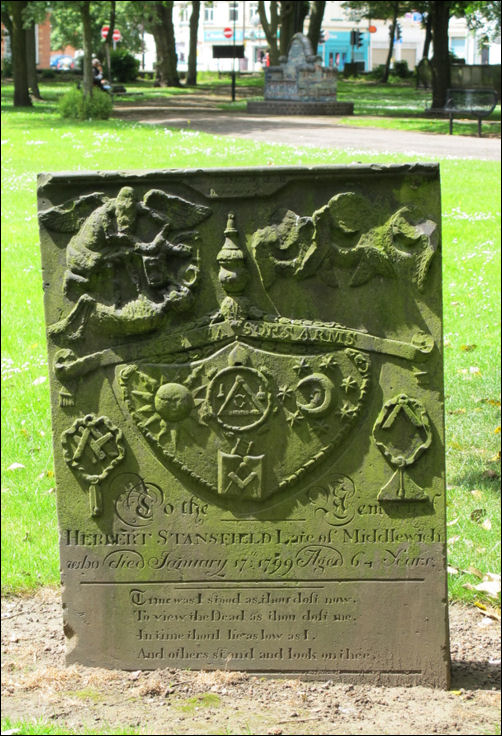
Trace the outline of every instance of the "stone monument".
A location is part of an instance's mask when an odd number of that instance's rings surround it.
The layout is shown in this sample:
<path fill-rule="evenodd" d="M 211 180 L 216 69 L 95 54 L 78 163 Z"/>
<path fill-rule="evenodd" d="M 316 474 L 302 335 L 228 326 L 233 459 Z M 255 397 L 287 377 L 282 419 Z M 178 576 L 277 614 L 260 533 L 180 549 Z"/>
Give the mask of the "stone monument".
<path fill-rule="evenodd" d="M 449 669 L 446 579 L 439 166 L 415 165 L 44 174 L 39 176 L 39 208 L 51 390 L 67 662 L 134 670 L 173 667 L 306 675 L 358 682 L 447 686 Z"/>
<path fill-rule="evenodd" d="M 301 115 L 353 115 L 353 102 L 337 102 L 337 72 L 336 68 L 322 67 L 321 57 L 314 54 L 308 37 L 298 32 L 292 38 L 287 57 L 281 57 L 279 66 L 265 67 L 265 78 L 264 101 L 248 101 L 247 112 L 286 115 L 294 114 Z"/>

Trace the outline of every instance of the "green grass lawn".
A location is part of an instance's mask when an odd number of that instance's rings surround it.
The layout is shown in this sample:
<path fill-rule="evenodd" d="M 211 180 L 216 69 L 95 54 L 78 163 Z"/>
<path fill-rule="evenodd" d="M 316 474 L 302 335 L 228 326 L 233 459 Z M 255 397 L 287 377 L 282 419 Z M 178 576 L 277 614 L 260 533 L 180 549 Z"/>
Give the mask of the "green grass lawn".
<path fill-rule="evenodd" d="M 342 164 L 354 162 L 352 152 L 261 144 L 245 140 L 217 137 L 189 130 L 179 131 L 112 120 L 80 123 L 61 120 L 53 111 L 53 101 L 31 110 L 14 111 L 6 102 L 2 133 L 2 230 L 2 401 L 2 493 L 3 515 L 2 553 L 3 589 L 7 592 L 26 590 L 42 584 L 55 584 L 59 579 L 48 379 L 45 346 L 36 206 L 36 174 L 43 171 L 188 167 L 290 165 Z M 455 598 L 484 600 L 481 593 L 464 589 L 463 584 L 480 582 L 475 573 L 464 573 L 470 566 L 484 573 L 499 571 L 500 542 L 499 489 L 500 472 L 499 443 L 500 436 L 499 335 L 498 305 L 500 289 L 500 174 L 498 162 L 446 158 L 441 161 L 443 224 L 448 501 L 449 563 L 457 571 L 450 574 L 450 594 Z M 419 159 L 415 156 L 356 153 L 358 162 L 396 163 Z"/>

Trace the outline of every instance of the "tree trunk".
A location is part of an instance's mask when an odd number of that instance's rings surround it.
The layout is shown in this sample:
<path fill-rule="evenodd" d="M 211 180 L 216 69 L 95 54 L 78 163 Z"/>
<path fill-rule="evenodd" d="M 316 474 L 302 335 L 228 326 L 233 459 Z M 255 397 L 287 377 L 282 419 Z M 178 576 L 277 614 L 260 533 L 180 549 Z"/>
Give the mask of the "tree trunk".
<path fill-rule="evenodd" d="M 35 24 L 31 23 L 29 27 L 25 29 L 26 56 L 27 72 L 28 86 L 33 96 L 37 99 L 42 99 L 39 88 L 36 65 L 36 41 Z"/>
<path fill-rule="evenodd" d="M 431 61 L 432 73 L 432 108 L 443 108 L 446 102 L 446 94 L 450 84 L 450 64 L 448 44 L 448 27 L 450 14 L 450 10 L 452 3 L 444 0 L 431 2 L 432 29 L 433 45 L 433 56 Z"/>
<path fill-rule="evenodd" d="M 32 106 L 32 102 L 29 94 L 26 52 L 26 35 L 23 26 L 23 10 L 27 7 L 27 2 L 23 0 L 18 0 L 8 3 L 12 25 L 12 33 L 11 37 L 14 90 L 14 107 L 21 107 Z"/>
<path fill-rule="evenodd" d="M 314 54 L 316 54 L 319 43 L 320 33 L 326 4 L 327 3 L 323 0 L 313 2 L 311 12 L 308 35 Z"/>
<path fill-rule="evenodd" d="M 393 53 L 394 45 L 394 41 L 397 22 L 398 15 L 399 11 L 399 1 L 394 3 L 393 17 L 391 27 L 389 32 L 390 36 L 389 50 L 387 58 L 385 67 L 384 76 L 382 80 L 383 83 L 387 83 L 390 71 L 390 65 Z"/>
<path fill-rule="evenodd" d="M 167 75 L 165 67 L 165 61 L 167 54 L 165 46 L 165 38 L 161 24 L 155 24 L 151 26 L 151 31 L 154 39 L 156 50 L 156 61 L 155 74 L 156 84 L 163 87 L 167 85 Z"/>
<path fill-rule="evenodd" d="M 277 4 L 277 0 L 273 0 L 270 4 L 270 23 L 267 18 L 265 7 L 263 0 L 259 0 L 258 5 L 258 12 L 261 24 L 267 40 L 269 50 L 270 66 L 277 66 L 279 63 L 279 51 L 277 43 L 278 13 Z"/>
<path fill-rule="evenodd" d="M 92 49 L 92 30 L 90 10 L 90 0 L 82 0 L 80 7 L 83 29 L 83 49 L 84 53 L 83 62 L 83 92 L 85 96 L 91 96 L 93 91 Z"/>
<path fill-rule="evenodd" d="M 109 29 L 105 41 L 105 51 L 108 79 L 111 83 L 112 79 L 111 62 L 110 52 L 113 42 L 113 33 L 115 29 L 116 11 L 116 0 L 110 0 L 110 12 Z"/>
<path fill-rule="evenodd" d="M 158 39 L 161 48 L 160 81 L 162 85 L 178 87 L 181 86 L 177 70 L 177 56 L 176 51 L 174 29 L 172 17 L 173 11 L 173 0 L 164 2 L 156 2 L 154 6 L 156 31 L 153 38 Z"/>
<path fill-rule="evenodd" d="M 309 9 L 309 4 L 302 1 L 294 0 L 282 0 L 281 5 L 280 22 L 281 26 L 280 37 L 280 43 L 279 47 L 281 56 L 287 56 L 292 37 L 296 33 L 302 33 L 304 21 Z"/>
<path fill-rule="evenodd" d="M 422 55 L 422 58 L 427 58 L 428 60 L 429 55 L 430 47 L 432 39 L 432 16 L 430 12 L 427 15 L 425 29 L 425 37 Z"/>
<path fill-rule="evenodd" d="M 189 49 L 188 66 L 186 84 L 194 87 L 197 83 L 197 42 L 200 11 L 200 0 L 193 0 L 192 5 L 192 11 L 190 19 L 190 34 Z"/>

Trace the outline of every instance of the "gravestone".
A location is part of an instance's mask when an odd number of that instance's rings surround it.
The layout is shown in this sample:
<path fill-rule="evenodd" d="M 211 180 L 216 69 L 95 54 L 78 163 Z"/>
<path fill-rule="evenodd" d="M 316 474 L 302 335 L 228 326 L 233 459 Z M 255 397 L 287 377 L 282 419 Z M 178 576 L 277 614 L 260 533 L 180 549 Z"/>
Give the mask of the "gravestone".
<path fill-rule="evenodd" d="M 248 101 L 247 112 L 252 113 L 280 114 L 343 115 L 353 114 L 353 102 L 337 102 L 337 72 L 335 68 L 323 67 L 321 57 L 314 54 L 309 38 L 298 32 L 292 37 L 287 57 L 281 57 L 279 66 L 265 67 L 264 101 Z"/>
<path fill-rule="evenodd" d="M 68 663 L 138 670 L 170 667 L 310 675 L 348 681 L 447 686 L 449 668 L 445 558 L 445 514 L 441 316 L 440 200 L 438 165 L 418 165 L 47 174 L 39 176 L 39 209 L 51 388 L 64 618 Z"/>

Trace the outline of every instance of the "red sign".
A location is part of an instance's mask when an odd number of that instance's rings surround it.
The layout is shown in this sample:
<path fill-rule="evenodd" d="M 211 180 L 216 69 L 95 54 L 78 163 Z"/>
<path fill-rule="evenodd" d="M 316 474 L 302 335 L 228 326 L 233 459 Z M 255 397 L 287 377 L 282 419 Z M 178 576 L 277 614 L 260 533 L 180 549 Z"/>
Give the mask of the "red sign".
<path fill-rule="evenodd" d="M 375 33 L 377 31 L 377 27 L 373 25 L 370 25 L 368 29 L 370 33 Z"/>
<path fill-rule="evenodd" d="M 226 27 L 223 31 L 223 36 L 224 34 L 225 38 L 231 38 L 233 34 L 233 32 L 231 28 L 230 27 Z"/>
<path fill-rule="evenodd" d="M 121 40 L 122 36 L 121 37 L 121 32 L 117 29 L 116 28 L 113 32 L 112 37 L 113 41 L 115 41 L 116 42 Z"/>
<path fill-rule="evenodd" d="M 109 27 L 108 25 L 101 27 L 101 35 L 104 40 L 105 38 L 106 40 L 109 29 Z"/>

